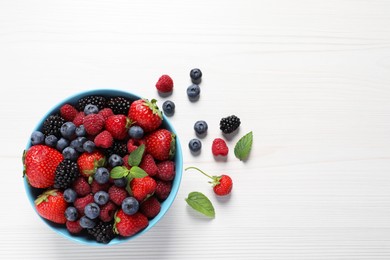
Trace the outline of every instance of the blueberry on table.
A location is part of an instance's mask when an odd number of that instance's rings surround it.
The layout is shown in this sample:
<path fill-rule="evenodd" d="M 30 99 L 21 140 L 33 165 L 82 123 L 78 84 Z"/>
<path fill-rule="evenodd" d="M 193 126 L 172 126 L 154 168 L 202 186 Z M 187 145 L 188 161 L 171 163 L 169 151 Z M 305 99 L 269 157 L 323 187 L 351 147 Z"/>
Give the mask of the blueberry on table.
<path fill-rule="evenodd" d="M 201 70 L 197 68 L 195 68 L 190 71 L 190 75 L 191 81 L 195 84 L 199 84 L 201 82 L 202 74 Z"/>
<path fill-rule="evenodd" d="M 200 89 L 199 85 L 193 84 L 191 85 L 187 88 L 187 94 L 190 99 L 193 100 L 198 98 L 200 94 Z"/>
<path fill-rule="evenodd" d="M 191 140 L 190 139 L 189 145 L 189 149 L 193 152 L 197 152 L 201 150 L 202 144 L 200 140 L 195 138 Z"/>
<path fill-rule="evenodd" d="M 124 199 L 121 206 L 124 213 L 128 215 L 132 215 L 136 213 L 138 211 L 139 207 L 139 202 L 133 197 L 128 197 Z"/>
<path fill-rule="evenodd" d="M 32 145 L 42 144 L 44 142 L 45 138 L 44 134 L 42 132 L 38 131 L 34 131 L 31 135 L 31 141 Z"/>
<path fill-rule="evenodd" d="M 198 135 L 202 135 L 206 133 L 208 129 L 208 124 L 203 120 L 198 120 L 200 121 L 196 121 L 194 125 L 194 129 L 195 131 Z"/>
<path fill-rule="evenodd" d="M 175 103 L 169 100 L 168 100 L 164 102 L 162 107 L 165 114 L 169 116 L 173 115 L 175 111 Z"/>
<path fill-rule="evenodd" d="M 129 136 L 134 139 L 141 139 L 144 135 L 144 130 L 139 126 L 131 126 L 128 131 Z"/>

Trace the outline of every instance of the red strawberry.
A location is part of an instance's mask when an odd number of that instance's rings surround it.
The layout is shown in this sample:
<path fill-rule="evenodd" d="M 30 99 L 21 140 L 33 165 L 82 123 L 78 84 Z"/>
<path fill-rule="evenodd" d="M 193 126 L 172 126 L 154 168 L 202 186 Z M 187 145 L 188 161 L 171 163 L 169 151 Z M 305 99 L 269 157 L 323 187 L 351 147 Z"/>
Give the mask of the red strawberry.
<path fill-rule="evenodd" d="M 144 214 L 146 217 L 150 219 L 155 217 L 159 213 L 161 209 L 161 205 L 160 203 L 154 195 L 143 202 L 140 206 L 140 212 Z"/>
<path fill-rule="evenodd" d="M 167 181 L 173 180 L 175 175 L 175 163 L 172 161 L 166 160 L 168 161 L 159 162 L 157 165 L 158 170 L 157 173 L 156 177 L 162 180 Z"/>
<path fill-rule="evenodd" d="M 81 217 L 82 216 L 84 215 L 84 208 L 90 203 L 94 202 L 94 199 L 92 194 L 89 194 L 83 197 L 77 198 L 74 203 L 74 206 L 77 210 Z"/>
<path fill-rule="evenodd" d="M 49 147 L 45 145 L 35 145 L 30 147 L 28 151 L 24 153 L 23 158 L 24 170 L 24 174 L 28 179 L 30 185 L 36 188 L 47 188 L 54 185 L 55 176 L 55 172 L 57 167 L 63 159 L 63 155 L 57 150 L 53 148 Z"/>
<path fill-rule="evenodd" d="M 66 224 L 65 211 L 67 207 L 67 203 L 63 197 L 63 193 L 55 189 L 46 191 L 38 197 L 35 201 L 36 208 L 39 215 L 44 218 L 53 222 L 61 224 Z"/>
<path fill-rule="evenodd" d="M 85 114 L 84 112 L 78 112 L 73 120 L 73 122 L 77 127 L 83 124 L 84 119 L 86 115 Z"/>
<path fill-rule="evenodd" d="M 156 87 L 159 92 L 165 93 L 170 92 L 172 91 L 174 86 L 172 78 L 168 75 L 162 75 L 158 80 L 156 84 Z"/>
<path fill-rule="evenodd" d="M 96 151 L 92 153 L 86 153 L 86 152 L 80 155 L 77 161 L 78 166 L 79 168 L 80 174 L 84 176 L 84 177 L 88 177 L 92 176 L 98 167 L 102 167 L 105 165 L 106 159 L 105 161 L 105 157 L 100 151 Z"/>
<path fill-rule="evenodd" d="M 140 99 L 133 102 L 130 107 L 128 116 L 135 124 L 141 126 L 145 132 L 150 132 L 156 129 L 161 125 L 162 121 L 162 114 L 158 107 L 156 103 L 157 101 L 153 98 L 150 102 L 146 99 Z"/>
<path fill-rule="evenodd" d="M 78 113 L 77 109 L 72 106 L 73 105 L 68 104 L 64 104 L 60 109 L 60 115 L 66 120 L 64 121 L 68 121 L 72 122 Z"/>
<path fill-rule="evenodd" d="M 104 222 L 109 222 L 114 218 L 115 212 L 117 208 L 117 207 L 112 201 L 108 201 L 106 204 L 101 207 L 99 218 Z"/>
<path fill-rule="evenodd" d="M 116 205 L 121 206 L 122 203 L 124 199 L 128 196 L 128 192 L 124 189 L 113 185 L 108 189 L 108 193 L 111 201 L 115 203 Z"/>
<path fill-rule="evenodd" d="M 111 133 L 111 134 L 114 139 L 121 140 L 125 139 L 128 133 L 128 129 L 131 124 L 131 120 L 127 117 L 124 115 L 119 115 L 121 114 L 117 115 L 114 115 L 107 118 L 105 122 L 105 129 Z"/>
<path fill-rule="evenodd" d="M 150 154 L 145 154 L 139 166 L 141 168 L 150 176 L 153 176 L 157 174 L 158 168 L 153 158 Z"/>
<path fill-rule="evenodd" d="M 133 197 L 136 199 L 140 202 L 144 201 L 145 199 L 154 194 L 157 185 L 156 181 L 152 178 L 148 176 L 141 178 L 135 178 L 131 180 L 130 185 L 131 190 L 133 194 Z"/>
<path fill-rule="evenodd" d="M 78 220 L 76 221 L 68 221 L 66 222 L 66 226 L 68 231 L 73 234 L 77 234 L 81 232 L 83 229 L 80 225 Z"/>
<path fill-rule="evenodd" d="M 225 141 L 224 140 L 220 138 L 215 138 L 212 144 L 212 152 L 214 156 L 219 156 L 217 155 L 225 156 L 227 155 L 229 150 L 227 145 Z"/>
<path fill-rule="evenodd" d="M 86 179 L 84 177 L 80 176 L 74 182 L 72 186 L 73 190 L 77 193 L 77 195 L 81 197 L 85 196 L 91 192 L 91 187 L 88 183 Z"/>
<path fill-rule="evenodd" d="M 161 201 L 164 201 L 169 195 L 171 191 L 172 187 L 172 182 L 170 181 L 166 181 L 159 180 L 155 181 L 157 182 L 156 190 L 154 195 Z"/>
<path fill-rule="evenodd" d="M 132 215 L 128 215 L 124 213 L 122 209 L 119 209 L 116 214 L 115 217 L 115 223 L 114 228 L 116 233 L 122 236 L 126 237 L 131 236 L 137 233 L 148 226 L 148 221 L 147 217 L 142 214 L 143 213 L 138 212 Z"/>
<path fill-rule="evenodd" d="M 195 167 L 188 167 L 184 170 L 193 169 L 194 169 L 200 172 L 204 175 L 213 180 L 212 181 L 208 183 L 211 183 L 213 187 L 214 193 L 220 196 L 224 196 L 230 194 L 232 189 L 233 184 L 232 180 L 229 176 L 222 174 L 224 175 L 216 176 L 211 176 L 207 174 L 201 170 Z"/>
<path fill-rule="evenodd" d="M 101 115 L 102 115 L 105 120 L 109 117 L 113 115 L 114 115 L 114 114 L 111 108 L 105 108 L 101 110 L 97 113 Z"/>
<path fill-rule="evenodd" d="M 101 132 L 94 138 L 94 142 L 97 147 L 106 148 L 108 148 L 112 146 L 114 141 L 112 136 L 110 132 L 106 130 L 105 130 Z"/>
<path fill-rule="evenodd" d="M 166 129 L 160 129 L 151 133 L 145 137 L 146 151 L 148 153 L 152 155 L 154 159 L 163 161 L 169 159 L 173 157 L 175 153 L 175 135 Z"/>
<path fill-rule="evenodd" d="M 99 191 L 108 191 L 109 187 L 110 189 L 111 184 L 109 182 L 102 184 L 100 184 L 94 180 L 93 180 L 91 184 L 91 192 L 94 194 L 98 192 Z"/>
<path fill-rule="evenodd" d="M 104 121 L 105 121 L 102 115 L 98 114 L 89 114 L 84 117 L 83 124 L 85 129 L 88 134 L 92 135 L 96 135 L 99 133 L 100 133 L 104 126 Z"/>

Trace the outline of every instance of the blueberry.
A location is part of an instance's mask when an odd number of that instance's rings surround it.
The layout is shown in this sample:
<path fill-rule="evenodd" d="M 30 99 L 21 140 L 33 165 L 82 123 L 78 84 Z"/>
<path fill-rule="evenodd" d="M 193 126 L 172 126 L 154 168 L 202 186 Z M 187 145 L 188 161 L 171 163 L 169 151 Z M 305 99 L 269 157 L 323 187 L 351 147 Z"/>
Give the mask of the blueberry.
<path fill-rule="evenodd" d="M 94 175 L 94 180 L 100 184 L 104 184 L 108 182 L 109 180 L 109 176 L 110 176 L 109 172 L 106 168 L 102 167 L 98 167 Z"/>
<path fill-rule="evenodd" d="M 77 137 L 77 138 L 71 141 L 70 146 L 71 147 L 75 149 L 76 151 L 81 153 L 84 152 L 83 144 L 88 140 L 86 137 Z"/>
<path fill-rule="evenodd" d="M 88 229 L 92 228 L 97 224 L 92 220 L 87 217 L 88 216 L 85 216 L 81 217 L 79 222 L 81 227 L 83 228 L 87 228 Z"/>
<path fill-rule="evenodd" d="M 77 220 L 78 217 L 78 213 L 76 208 L 72 206 L 68 207 L 65 211 L 65 218 L 69 221 L 73 221 Z"/>
<path fill-rule="evenodd" d="M 111 167 L 122 166 L 123 164 L 123 160 L 121 156 L 120 158 L 120 156 L 116 154 L 113 154 L 109 157 L 108 162 Z"/>
<path fill-rule="evenodd" d="M 69 146 L 63 149 L 62 154 L 65 160 L 66 159 L 73 161 L 76 161 L 78 157 L 78 155 L 77 151 L 73 148 Z"/>
<path fill-rule="evenodd" d="M 124 199 L 121 206 L 124 213 L 128 215 L 132 215 L 136 213 L 138 211 L 139 207 L 139 202 L 133 197 L 128 197 Z"/>
<path fill-rule="evenodd" d="M 84 209 L 84 214 L 90 219 L 95 219 L 99 216 L 100 212 L 100 208 L 99 207 L 96 203 L 92 202 L 92 203 L 87 204 Z"/>
<path fill-rule="evenodd" d="M 35 145 L 43 143 L 45 139 L 45 137 L 43 133 L 39 131 L 34 131 L 31 135 L 31 141 L 32 145 Z"/>
<path fill-rule="evenodd" d="M 99 111 L 98 107 L 97 106 L 92 104 L 89 104 L 85 106 L 84 111 L 85 115 L 93 114 L 97 114 Z"/>
<path fill-rule="evenodd" d="M 99 191 L 94 194 L 94 201 L 99 205 L 104 205 L 108 202 L 109 198 L 109 194 L 107 192 L 103 191 Z"/>
<path fill-rule="evenodd" d="M 196 152 L 200 151 L 200 150 L 202 146 L 202 144 L 200 140 L 195 138 L 195 139 L 190 140 L 189 144 L 189 148 L 192 152 Z"/>
<path fill-rule="evenodd" d="M 83 150 L 89 153 L 91 153 L 95 150 L 96 146 L 94 142 L 90 140 L 86 140 L 88 141 L 85 141 L 82 147 L 83 147 Z"/>
<path fill-rule="evenodd" d="M 173 115 L 175 111 L 175 103 L 169 100 L 168 100 L 164 102 L 162 107 L 165 114 L 169 116 Z"/>
<path fill-rule="evenodd" d="M 69 141 L 64 138 L 60 138 L 57 142 L 56 147 L 57 150 L 61 152 L 69 145 Z"/>
<path fill-rule="evenodd" d="M 68 188 L 64 190 L 63 196 L 65 201 L 69 203 L 73 203 L 76 199 L 77 198 L 77 194 L 73 189 L 69 188 Z"/>
<path fill-rule="evenodd" d="M 208 126 L 206 122 L 202 120 L 198 120 L 200 121 L 196 121 L 194 125 L 194 129 L 197 135 L 202 135 L 206 133 L 208 129 Z"/>
<path fill-rule="evenodd" d="M 118 187 L 125 187 L 127 184 L 127 179 L 124 177 L 118 179 L 114 179 L 114 185 Z"/>
<path fill-rule="evenodd" d="M 144 134 L 144 130 L 139 126 L 133 126 L 129 128 L 128 133 L 131 138 L 136 139 L 140 139 L 142 138 Z"/>
<path fill-rule="evenodd" d="M 75 132 L 76 136 L 80 137 L 85 136 L 86 136 L 86 131 L 84 126 L 82 125 L 81 125 L 75 129 Z"/>
<path fill-rule="evenodd" d="M 54 135 L 50 135 L 45 138 L 45 143 L 46 145 L 51 147 L 55 147 L 58 141 L 58 138 Z"/>
<path fill-rule="evenodd" d="M 198 85 L 194 84 L 190 85 L 187 89 L 187 94 L 190 99 L 197 99 L 199 97 L 200 93 L 200 87 Z"/>
<path fill-rule="evenodd" d="M 195 68 L 190 71 L 190 73 L 191 81 L 195 84 L 199 84 L 201 82 L 202 74 L 201 70 L 197 68 Z"/>
<path fill-rule="evenodd" d="M 66 122 L 61 126 L 60 131 L 61 133 L 64 138 L 71 139 L 74 137 L 76 128 L 75 124 L 72 122 Z"/>

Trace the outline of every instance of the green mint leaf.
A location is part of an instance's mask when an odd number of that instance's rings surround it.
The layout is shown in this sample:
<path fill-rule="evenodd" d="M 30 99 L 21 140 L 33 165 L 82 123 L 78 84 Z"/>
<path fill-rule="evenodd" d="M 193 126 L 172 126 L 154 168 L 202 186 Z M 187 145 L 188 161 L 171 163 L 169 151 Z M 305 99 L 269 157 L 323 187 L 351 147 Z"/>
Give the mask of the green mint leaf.
<path fill-rule="evenodd" d="M 148 174 L 141 168 L 137 166 L 133 166 L 130 170 L 130 175 L 134 178 L 142 178 L 148 176 Z"/>
<path fill-rule="evenodd" d="M 119 179 L 128 175 L 129 170 L 126 167 L 122 166 L 117 166 L 113 168 L 110 172 L 110 177 L 114 179 Z"/>
<path fill-rule="evenodd" d="M 142 159 L 145 149 L 145 145 L 143 144 L 141 144 L 137 149 L 130 153 L 129 158 L 128 156 L 128 161 L 129 165 L 134 166 L 138 166 L 140 163 Z"/>
<path fill-rule="evenodd" d="M 189 193 L 188 198 L 185 199 L 189 206 L 190 206 L 195 210 L 211 218 L 215 218 L 215 211 L 213 206 L 210 200 L 203 194 L 199 192 L 193 192 Z"/>
<path fill-rule="evenodd" d="M 242 160 L 246 159 L 251 149 L 253 141 L 253 135 L 252 131 L 251 131 L 239 139 L 235 146 L 234 151 L 235 156 L 239 159 Z"/>

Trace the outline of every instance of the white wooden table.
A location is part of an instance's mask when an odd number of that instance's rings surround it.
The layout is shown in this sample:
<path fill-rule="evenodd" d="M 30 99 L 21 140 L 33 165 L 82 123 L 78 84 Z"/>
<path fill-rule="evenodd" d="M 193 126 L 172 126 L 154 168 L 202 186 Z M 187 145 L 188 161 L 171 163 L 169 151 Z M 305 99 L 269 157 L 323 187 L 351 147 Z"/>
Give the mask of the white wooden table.
<path fill-rule="evenodd" d="M 0 5 L 0 85 L 2 92 L 0 106 L 0 158 L 1 164 L 0 259 L 161 259 L 268 259 L 277 260 L 390 259 L 390 2 L 385 0 L 332 0 L 204 1 L 112 1 L 98 0 L 41 1 L 1 0 Z M 199 174 L 185 172 L 177 198 L 165 218 L 146 234 L 133 241 L 114 247 L 87 247 L 67 240 L 52 231 L 37 217 L 29 204 L 23 188 L 21 156 L 31 130 L 46 111 L 62 99 L 80 91 L 97 88 L 112 88 L 134 92 L 149 98 L 158 98 L 160 104 L 168 98 L 175 102 L 177 110 L 172 120 L 183 145 L 185 166 L 196 166 L 212 174 L 229 173 L 234 181 L 233 193 L 228 199 L 219 199 L 214 196 L 204 177 Z M 231 151 L 226 162 L 213 160 L 210 147 L 213 139 L 222 135 L 218 127 L 220 118 L 234 113 L 243 120 L 239 133 L 228 142 Z M 217 215 L 214 220 L 209 220 L 192 211 L 183 200 L 188 193 L 195 190 L 203 192 L 213 201 Z M 198 157 L 192 156 L 186 145 L 194 136 L 193 123 L 200 118 L 209 122 L 209 133 L 203 140 L 203 151 Z M 252 130 L 254 134 L 254 145 L 248 162 L 242 163 L 234 157 L 232 150 L 239 137 Z M 190 83 L 188 72 L 195 67 L 201 68 L 204 74 L 200 101 L 193 103 L 188 101 L 185 90 Z M 173 96 L 160 98 L 154 87 L 157 78 L 164 73 L 171 75 L 175 82 Z"/>

